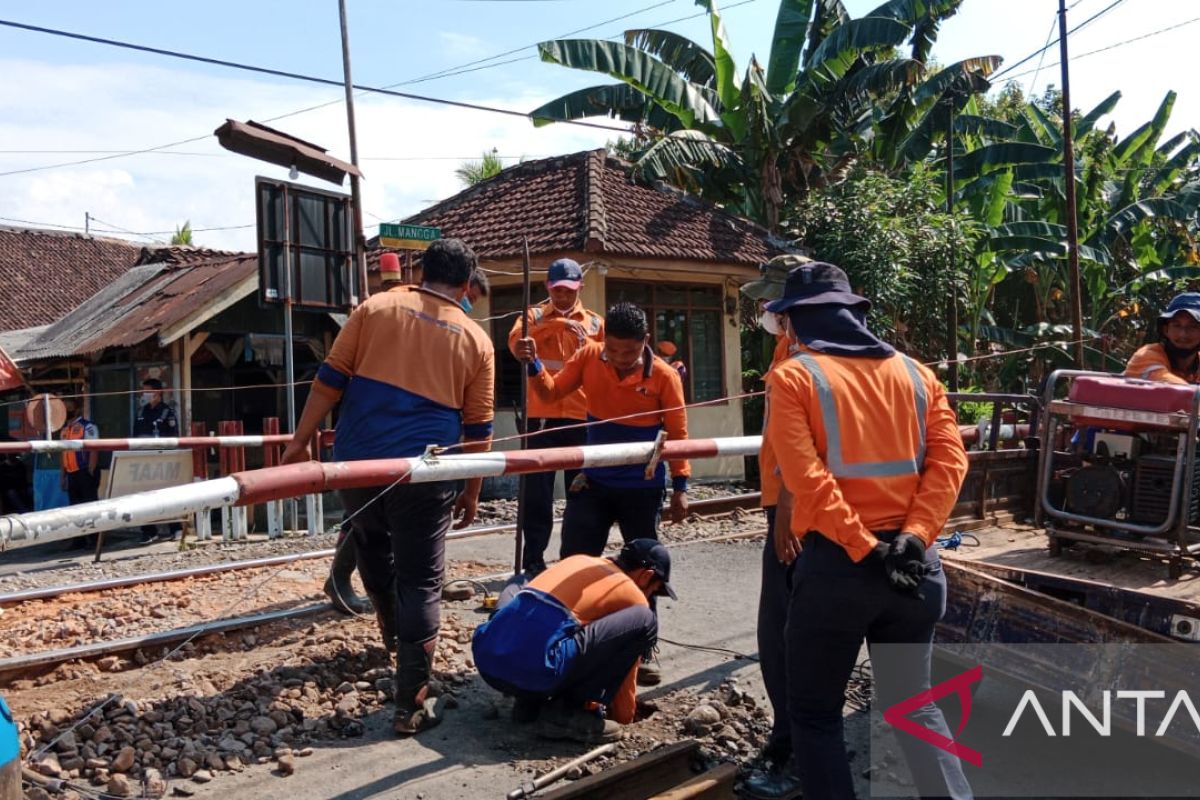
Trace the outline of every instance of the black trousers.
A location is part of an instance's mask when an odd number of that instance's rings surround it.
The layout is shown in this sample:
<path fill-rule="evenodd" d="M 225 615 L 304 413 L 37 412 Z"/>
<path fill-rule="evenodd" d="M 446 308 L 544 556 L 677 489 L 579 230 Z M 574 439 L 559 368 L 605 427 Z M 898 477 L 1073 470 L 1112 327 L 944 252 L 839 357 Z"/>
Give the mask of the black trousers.
<path fill-rule="evenodd" d="M 612 704 L 613 698 L 637 659 L 652 650 L 657 640 L 657 617 L 648 606 L 630 606 L 587 624 L 575 634 L 578 652 L 561 685 L 554 694 L 567 700 L 570 704 L 581 705 L 587 702 L 598 702 L 607 706 Z"/>
<path fill-rule="evenodd" d="M 553 506 L 556 472 L 530 473 L 522 477 L 525 485 L 525 493 L 522 568 L 531 573 L 539 572 L 545 568 L 545 552 L 549 543 L 553 525 Z M 538 432 L 528 440 L 528 447 L 540 449 L 545 448 L 582 446 L 586 444 L 587 433 L 585 428 L 571 428 L 563 430 L 564 426 L 578 425 L 582 420 L 559 418 L 536 418 L 530 420 L 530 432 Z M 562 470 L 565 491 L 569 489 L 579 470 Z"/>
<path fill-rule="evenodd" d="M 579 491 L 568 491 L 563 525 L 560 557 L 581 554 L 599 556 L 603 552 L 611 526 L 616 523 L 625 542 L 641 538 L 657 539 L 665 488 L 660 487 L 644 488 L 627 488 L 606 486 L 589 479 L 586 487 Z"/>
<path fill-rule="evenodd" d="M 384 596 L 392 592 L 397 600 L 396 632 L 399 642 L 423 644 L 437 637 L 440 622 L 441 592 L 445 562 L 445 536 L 450 527 L 458 486 L 453 480 L 428 483 L 396 485 L 372 502 L 381 490 L 377 488 L 343 490 L 339 492 L 347 515 L 351 515 L 360 576 L 368 592 Z"/>
<path fill-rule="evenodd" d="M 870 647 L 879 644 L 912 644 L 899 656 L 891 649 L 887 660 L 873 661 L 876 701 L 882 709 L 930 688 L 929 674 L 934 626 L 945 611 L 946 583 L 936 547 L 930 549 L 926 562 L 930 572 L 919 587 L 920 595 L 901 593 L 890 587 L 881 561 L 871 555 L 856 565 L 841 546 L 816 533 L 809 534 L 795 563 L 787 622 L 788 706 L 795 764 L 801 777 L 804 797 L 840 800 L 855 797 L 843 735 L 843 711 L 846 688 L 864 638 Z M 921 797 L 971 798 L 971 790 L 957 757 L 907 734 L 897 737 Z M 909 715 L 918 724 L 952 738 L 940 709 L 931 704 Z M 895 532 L 876 534 L 884 541 L 894 538 Z"/>
<path fill-rule="evenodd" d="M 768 532 L 763 552 L 758 615 L 757 636 L 761 672 L 774 717 L 768 748 L 790 751 L 791 732 L 787 706 L 786 627 L 793 565 L 781 564 L 775 553 L 773 535 L 776 516 L 776 506 L 770 506 L 765 509 Z"/>
<path fill-rule="evenodd" d="M 99 471 L 93 474 L 86 469 L 79 469 L 74 472 L 67 472 L 67 494 L 71 505 L 94 501 L 98 500 Z"/>

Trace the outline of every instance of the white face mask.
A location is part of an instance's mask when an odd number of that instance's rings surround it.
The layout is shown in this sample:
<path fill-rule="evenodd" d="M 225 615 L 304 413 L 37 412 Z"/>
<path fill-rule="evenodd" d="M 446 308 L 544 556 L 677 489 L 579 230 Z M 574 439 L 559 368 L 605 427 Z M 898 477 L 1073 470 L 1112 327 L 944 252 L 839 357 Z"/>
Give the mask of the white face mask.
<path fill-rule="evenodd" d="M 152 403 L 154 398 L 154 393 L 148 392 L 144 392 L 141 397 L 142 403 L 147 405 Z"/>
<path fill-rule="evenodd" d="M 780 322 L 779 316 L 775 313 L 764 311 L 760 316 L 758 321 L 761 328 L 766 332 L 774 336 L 778 336 L 783 334 L 784 330 Z"/>

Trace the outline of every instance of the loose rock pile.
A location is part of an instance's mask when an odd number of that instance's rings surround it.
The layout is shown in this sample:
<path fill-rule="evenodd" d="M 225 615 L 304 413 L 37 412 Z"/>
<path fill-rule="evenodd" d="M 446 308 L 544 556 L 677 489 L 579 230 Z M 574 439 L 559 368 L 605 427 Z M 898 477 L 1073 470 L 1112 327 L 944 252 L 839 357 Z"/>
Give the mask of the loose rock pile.
<path fill-rule="evenodd" d="M 23 748 L 36 771 L 50 778 L 91 785 L 113 796 L 162 797 L 171 781 L 209 782 L 220 772 L 240 772 L 251 764 L 275 763 L 277 776 L 290 776 L 321 739 L 358 736 L 364 732 L 362 719 L 391 701 L 393 682 L 391 662 L 377 642 L 378 634 L 365 623 L 330 631 L 312 625 L 292 636 L 300 662 L 239 677 L 195 672 L 181 675 L 163 690 L 163 696 L 139 699 L 114 694 L 90 709 L 58 709 L 31 716 L 20 725 Z M 445 693 L 450 707 L 455 706 L 454 692 L 469 680 L 469 644 L 472 625 L 450 612 L 444 620 L 434 666 L 433 693 Z"/>

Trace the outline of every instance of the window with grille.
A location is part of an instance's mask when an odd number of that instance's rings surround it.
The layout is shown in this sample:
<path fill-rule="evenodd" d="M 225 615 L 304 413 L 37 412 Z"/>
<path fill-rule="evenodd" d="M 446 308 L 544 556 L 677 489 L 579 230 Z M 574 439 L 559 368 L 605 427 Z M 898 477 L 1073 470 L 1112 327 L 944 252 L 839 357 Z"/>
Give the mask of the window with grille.
<path fill-rule="evenodd" d="M 644 308 L 651 327 L 651 343 L 653 347 L 663 341 L 670 341 L 678 348 L 675 358 L 682 361 L 687 370 L 684 386 L 685 396 L 690 403 L 723 398 L 724 350 L 722 338 L 722 286 L 675 285 L 644 282 L 608 280 L 606 287 L 607 300 L 610 304 L 618 302 L 632 302 Z"/>
<path fill-rule="evenodd" d="M 495 350 L 496 363 L 495 376 L 495 402 L 497 410 L 512 410 L 519 407 L 522 376 L 521 365 L 512 355 L 508 347 L 508 335 L 513 325 L 519 318 L 519 313 L 522 307 L 522 286 L 509 287 L 493 287 L 489 295 L 490 309 L 489 316 L 501 318 L 492 320 L 490 331 Z"/>

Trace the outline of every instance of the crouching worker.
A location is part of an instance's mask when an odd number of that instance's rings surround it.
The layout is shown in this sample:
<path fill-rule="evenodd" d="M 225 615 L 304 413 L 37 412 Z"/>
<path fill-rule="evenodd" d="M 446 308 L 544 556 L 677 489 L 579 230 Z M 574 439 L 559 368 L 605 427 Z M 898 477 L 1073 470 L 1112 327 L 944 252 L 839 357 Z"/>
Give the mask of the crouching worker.
<path fill-rule="evenodd" d="M 476 666 L 487 684 L 516 698 L 513 715 L 517 722 L 537 722 L 537 733 L 543 737 L 593 743 L 620 739 L 620 725 L 633 722 L 636 708 L 636 676 L 641 657 L 655 645 L 658 625 L 648 599 L 657 595 L 676 596 L 670 585 L 670 556 L 665 546 L 648 538 L 628 542 L 614 559 L 577 555 L 560 560 L 523 586 L 510 586 L 492 618 L 475 630 L 472 648 Z"/>

